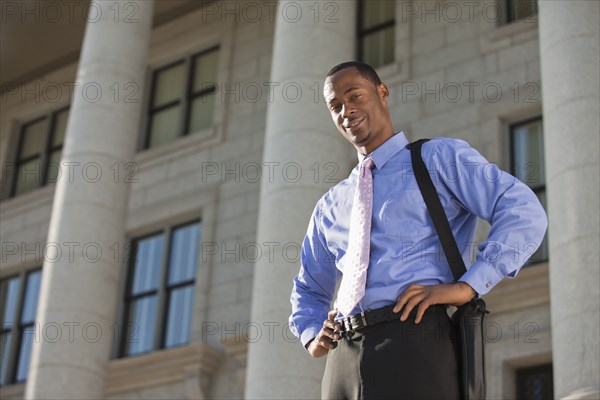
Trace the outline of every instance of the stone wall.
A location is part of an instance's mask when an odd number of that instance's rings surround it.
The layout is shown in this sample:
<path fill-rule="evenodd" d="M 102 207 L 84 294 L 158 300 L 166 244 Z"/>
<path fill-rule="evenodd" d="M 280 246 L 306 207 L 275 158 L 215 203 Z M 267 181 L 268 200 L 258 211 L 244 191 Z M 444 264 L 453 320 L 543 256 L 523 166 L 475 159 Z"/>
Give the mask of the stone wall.
<path fill-rule="evenodd" d="M 255 252 L 245 245 L 254 244 L 265 253 L 268 249 L 256 241 L 260 187 L 252 166 L 261 165 L 268 99 L 265 83 L 269 81 L 274 27 L 266 9 L 257 21 L 242 15 L 236 24 L 232 15 L 215 14 L 209 17 L 198 10 L 153 29 L 148 69 L 164 65 L 187 54 L 220 44 L 219 84 L 214 128 L 137 154 L 137 183 L 132 183 L 127 224 L 128 238 L 134 238 L 164 226 L 197 218 L 202 218 L 202 250 L 209 244 L 218 250 L 200 254 L 190 349 L 207 344 L 218 350 L 210 359 L 211 371 L 195 371 L 182 361 L 170 382 L 144 381 L 139 374 L 130 378 L 142 380 L 129 388 L 108 380 L 110 398 L 181 398 L 200 394 L 212 398 L 239 398 L 243 396 L 246 345 L 242 334 L 250 321 L 250 306 Z M 404 130 L 410 138 L 447 136 L 465 139 L 491 161 L 505 169 L 509 168 L 508 123 L 542 114 L 537 20 L 533 19 L 498 27 L 491 1 L 482 1 L 471 10 L 458 3 L 462 17 L 457 19 L 447 2 L 428 2 L 430 8 L 409 9 L 399 5 L 396 12 L 396 63 L 380 68 L 381 78 L 390 86 L 392 119 L 396 130 Z M 494 331 L 489 329 L 488 364 L 489 398 L 514 397 L 514 368 L 551 360 L 547 265 L 536 265 L 523 270 L 518 279 L 504 281 L 489 295 L 490 323 L 501 325 L 505 336 L 497 340 Z M 4 202 L 0 205 L 2 242 L 23 243 L 27 250 L 45 246 L 54 189 L 49 186 Z M 41 95 L 4 102 L 0 125 L 1 163 L 12 161 L 18 124 L 69 104 L 69 92 L 64 89 L 61 97 L 51 103 Z M 21 252 L 2 261 L 0 268 L 3 277 L 26 268 L 41 266 L 43 260 L 38 250 L 37 257 Z M 534 323 L 538 328 L 533 344 L 511 340 L 513 323 Z M 41 87 L 50 82 L 64 83 L 75 81 L 76 64 L 40 76 Z M 167 368 L 175 350 L 164 350 L 145 356 Z M 481 223 L 476 240 L 484 240 L 488 227 Z M 17 384 L 12 390 L 16 399 L 22 395 Z M 264 88 L 257 100 L 255 85 Z M 218 329 L 206 335 L 207 324 Z M 146 122 L 140 121 L 140 134 Z"/>

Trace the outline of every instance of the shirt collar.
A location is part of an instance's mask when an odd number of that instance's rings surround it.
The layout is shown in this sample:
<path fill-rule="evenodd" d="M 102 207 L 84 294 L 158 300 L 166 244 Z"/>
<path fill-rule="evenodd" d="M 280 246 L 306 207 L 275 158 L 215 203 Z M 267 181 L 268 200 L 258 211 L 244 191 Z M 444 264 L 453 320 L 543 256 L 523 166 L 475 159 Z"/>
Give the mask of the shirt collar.
<path fill-rule="evenodd" d="M 403 131 L 394 134 L 394 135 L 374 150 L 369 155 L 373 160 L 376 168 L 381 169 L 389 159 L 390 159 L 401 150 L 409 143 Z M 367 156 L 357 151 L 359 162 L 362 162 Z"/>

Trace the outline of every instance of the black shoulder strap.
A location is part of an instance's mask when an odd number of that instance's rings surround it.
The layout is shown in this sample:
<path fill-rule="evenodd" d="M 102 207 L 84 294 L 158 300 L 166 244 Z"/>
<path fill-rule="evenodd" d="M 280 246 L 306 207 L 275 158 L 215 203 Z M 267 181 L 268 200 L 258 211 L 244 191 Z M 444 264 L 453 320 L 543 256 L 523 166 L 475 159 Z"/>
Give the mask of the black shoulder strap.
<path fill-rule="evenodd" d="M 422 139 L 410 144 L 412 167 L 415 174 L 418 185 L 432 219 L 446 258 L 452 271 L 455 281 L 456 281 L 466 272 L 466 268 L 442 205 L 421 154 L 421 146 L 430 139 Z"/>

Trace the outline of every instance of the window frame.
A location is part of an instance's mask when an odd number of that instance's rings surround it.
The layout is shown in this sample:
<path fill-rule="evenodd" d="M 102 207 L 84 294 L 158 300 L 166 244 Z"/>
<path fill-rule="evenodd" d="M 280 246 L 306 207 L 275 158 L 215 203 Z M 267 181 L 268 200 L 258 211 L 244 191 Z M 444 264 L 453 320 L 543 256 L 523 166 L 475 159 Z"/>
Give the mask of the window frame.
<path fill-rule="evenodd" d="M 15 168 L 10 180 L 9 185 L 8 198 L 15 198 L 43 187 L 48 184 L 48 175 L 50 155 L 55 151 L 64 149 L 64 138 L 61 145 L 57 146 L 52 146 L 52 141 L 56 134 L 57 116 L 63 112 L 70 112 L 70 105 L 53 110 L 21 124 L 20 123 L 17 141 L 16 152 L 14 158 L 14 164 Z M 27 127 L 46 119 L 48 120 L 48 125 L 42 139 L 42 148 L 40 153 L 21 159 L 21 153 L 23 149 L 25 134 Z M 16 193 L 17 185 L 19 179 L 20 169 L 23 164 L 39 158 L 40 168 L 38 177 L 39 181 L 34 188 L 19 194 Z"/>
<path fill-rule="evenodd" d="M 389 20 L 366 29 L 362 29 L 362 17 L 365 5 L 368 0 L 358 0 L 357 3 L 356 26 L 356 51 L 357 59 L 362 62 L 365 62 L 363 52 L 363 40 L 368 36 L 385 30 L 386 29 L 391 28 L 395 30 L 393 36 L 394 38 L 393 45 L 395 45 L 396 39 L 395 41 L 396 12 L 392 13 L 392 18 Z M 374 69 L 379 69 L 396 61 L 395 47 L 391 50 L 394 55 L 394 59 L 389 63 L 376 66 L 373 66 Z"/>
<path fill-rule="evenodd" d="M 8 281 L 15 278 L 19 279 L 19 286 L 17 294 L 15 321 L 14 326 L 9 329 L 5 329 L 4 326 L 0 326 L 0 336 L 6 334 L 13 336 L 13 341 L 8 349 L 9 353 L 8 357 L 7 373 L 8 379 L 6 384 L 0 386 L 4 388 L 11 385 L 24 383 L 27 380 L 17 380 L 17 374 L 19 365 L 19 361 L 22 351 L 22 342 L 23 332 L 32 327 L 35 327 L 37 322 L 37 314 L 32 322 L 22 323 L 23 309 L 27 292 L 27 283 L 29 275 L 38 272 L 42 273 L 42 266 L 36 266 L 38 267 L 25 269 L 17 273 L 2 277 L 1 282 Z M 39 292 L 37 292 L 38 302 L 36 305 L 36 315 L 39 302 Z M 5 304 L 0 303 L 0 308 L 3 312 Z M 44 277 L 41 274 L 40 279 Z M 0 297 L 0 302 L 3 300 Z"/>
<path fill-rule="evenodd" d="M 176 104 L 180 105 L 180 109 L 178 118 L 179 124 L 179 130 L 176 137 L 173 141 L 193 134 L 189 129 L 192 102 L 197 97 L 215 94 L 217 87 L 213 86 L 207 89 L 194 93 L 192 89 L 192 84 L 195 78 L 194 69 L 196 59 L 214 52 L 222 52 L 221 44 L 216 44 L 202 50 L 188 54 L 175 60 L 154 68 L 150 72 L 150 88 L 145 115 L 146 123 L 144 124 L 142 144 L 139 151 L 143 151 L 159 147 L 172 141 L 153 146 L 150 145 L 151 133 L 153 122 L 153 115 Z M 180 90 L 180 98 L 157 107 L 152 106 L 156 92 L 156 86 L 157 78 L 160 72 L 173 67 L 182 63 L 185 72 L 184 81 Z M 213 120 L 212 125 L 216 122 Z"/>
<path fill-rule="evenodd" d="M 198 276 L 199 258 L 196 259 L 196 270 L 193 278 L 174 284 L 168 284 L 169 262 L 172 250 L 172 244 L 173 234 L 177 229 L 197 224 L 200 226 L 200 238 L 202 234 L 202 218 L 196 218 L 171 225 L 167 225 L 136 237 L 130 240 L 130 249 L 127 260 L 121 309 L 122 311 L 120 319 L 121 323 L 115 358 L 120 359 L 145 355 L 160 350 L 183 346 L 189 343 L 166 347 L 165 342 L 167 329 L 169 300 L 171 291 L 181 287 L 191 287 L 195 289 Z M 159 273 L 159 280 L 157 288 L 153 290 L 131 295 L 134 275 L 135 261 L 138 253 L 134 243 L 160 234 L 164 237 L 163 251 Z M 147 351 L 131 354 L 126 354 L 126 347 L 129 340 L 128 336 L 129 314 L 131 307 L 131 303 L 137 299 L 152 295 L 156 296 L 155 320 L 153 330 L 152 348 Z M 197 258 L 200 254 L 200 248 L 198 248 Z"/>
<path fill-rule="evenodd" d="M 516 177 L 516 172 L 515 168 L 516 164 L 515 157 L 515 148 L 516 144 L 515 135 L 515 131 L 518 127 L 529 124 L 533 122 L 540 121 L 543 129 L 544 116 L 540 114 L 535 116 L 515 121 L 508 124 L 509 138 L 509 157 L 510 173 Z M 523 183 L 530 188 L 537 197 L 540 192 L 546 194 L 546 180 L 544 176 L 543 182 L 534 185 L 530 185 L 524 181 Z M 545 258 L 533 261 L 530 258 L 525 264 L 525 266 L 549 262 L 549 254 L 547 254 Z M 546 233 L 542 242 L 547 240 L 547 233 Z M 543 130 L 542 132 L 542 138 L 543 136 Z"/>
<path fill-rule="evenodd" d="M 553 372 L 554 370 L 552 362 L 547 363 L 519 368 L 515 370 L 515 398 L 525 398 L 521 395 L 524 395 L 526 387 L 525 384 L 525 377 L 531 374 L 532 375 L 536 373 L 549 373 L 550 381 L 548 386 L 550 391 L 553 396 L 549 398 L 554 398 L 553 379 Z"/>
<path fill-rule="evenodd" d="M 123 302 L 123 314 L 119 345 L 118 358 L 124 358 L 144 354 L 156 350 L 156 333 L 159 328 L 159 318 L 156 318 L 153 330 L 154 337 L 151 351 L 137 353 L 128 355 L 125 352 L 128 339 L 129 314 L 132 302 L 145 297 L 156 296 L 157 300 L 157 313 L 159 317 L 161 315 L 160 305 L 162 283 L 163 277 L 163 269 L 165 269 L 165 252 L 163 252 L 163 256 L 161 261 L 159 275 L 159 283 L 156 289 L 139 293 L 135 295 L 131 295 L 134 275 L 135 261 L 137 255 L 136 242 L 155 236 L 159 234 L 165 236 L 165 229 L 159 231 L 155 231 L 136 238 L 130 241 L 130 250 L 128 256 L 128 261 L 126 267 L 126 281 Z"/>

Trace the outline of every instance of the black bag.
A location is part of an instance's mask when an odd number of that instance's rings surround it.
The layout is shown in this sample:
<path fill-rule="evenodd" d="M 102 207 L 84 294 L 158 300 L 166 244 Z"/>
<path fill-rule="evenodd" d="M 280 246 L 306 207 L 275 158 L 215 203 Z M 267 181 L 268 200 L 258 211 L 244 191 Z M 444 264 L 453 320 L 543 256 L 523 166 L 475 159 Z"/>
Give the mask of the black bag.
<path fill-rule="evenodd" d="M 487 312 L 485 302 L 476 296 L 474 299 L 458 307 L 456 312 L 451 317 L 456 333 L 458 352 L 458 361 L 461 397 L 468 400 L 485 399 L 486 391 L 484 352 L 484 317 Z M 421 146 L 430 139 L 422 139 L 410 144 L 412 166 L 417 180 L 418 185 L 426 204 L 455 280 L 456 281 L 467 271 L 436 190 L 421 156 Z"/>
<path fill-rule="evenodd" d="M 462 398 L 470 400 L 479 399 L 485 399 L 486 391 L 485 373 L 484 352 L 484 315 L 490 312 L 486 310 L 485 302 L 481 299 L 474 299 L 463 305 L 458 307 L 456 312 L 452 315 L 452 319 L 456 332 L 456 338 L 458 342 L 458 358 L 461 393 Z"/>

